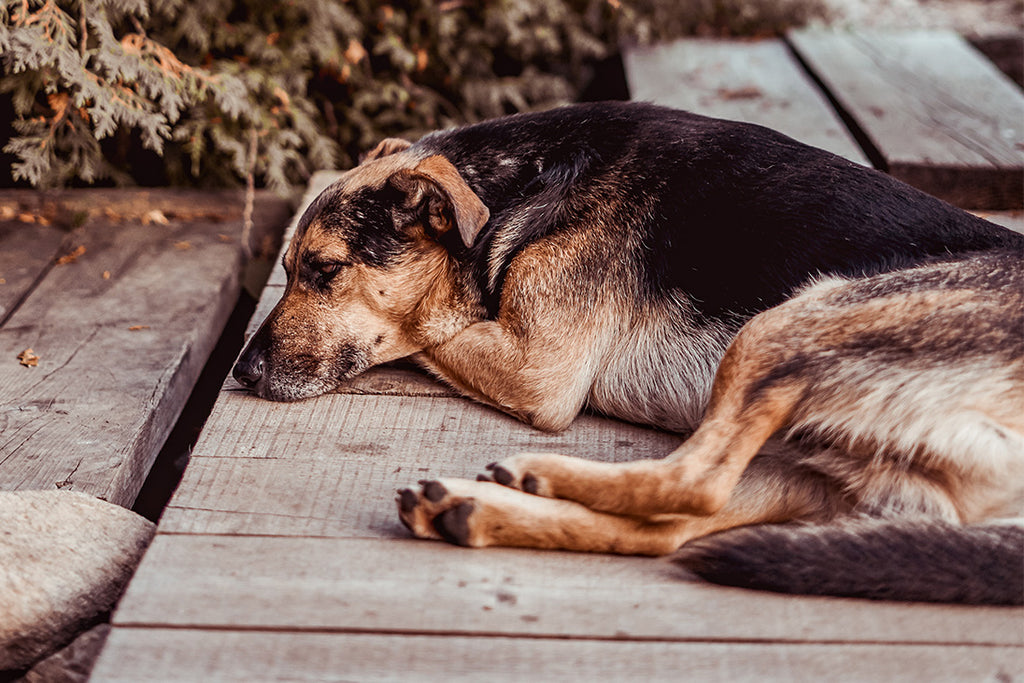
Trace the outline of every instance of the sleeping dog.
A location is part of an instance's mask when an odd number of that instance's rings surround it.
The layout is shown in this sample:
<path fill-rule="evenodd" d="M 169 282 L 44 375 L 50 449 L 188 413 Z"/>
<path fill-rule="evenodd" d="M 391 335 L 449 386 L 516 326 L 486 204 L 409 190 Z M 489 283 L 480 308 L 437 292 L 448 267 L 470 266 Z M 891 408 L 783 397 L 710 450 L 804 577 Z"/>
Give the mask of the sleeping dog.
<path fill-rule="evenodd" d="M 602 103 L 517 115 L 426 136 L 414 144 L 389 138 L 318 197 L 302 217 L 283 259 L 289 282 L 282 299 L 249 343 L 233 370 L 238 381 L 269 400 L 296 400 L 330 391 L 370 366 L 409 356 L 462 393 L 544 430 L 562 430 L 586 407 L 610 416 L 693 435 L 665 459 L 612 464 L 553 454 L 522 454 L 488 466 L 477 480 L 432 480 L 398 492 L 399 518 L 416 535 L 474 547 L 497 545 L 656 555 L 676 552 L 683 564 L 712 581 L 781 591 L 913 600 L 1020 605 L 1024 591 L 1024 529 L 994 520 L 1021 515 L 1024 485 L 1024 239 L 895 180 L 765 128 L 642 104 Z"/>

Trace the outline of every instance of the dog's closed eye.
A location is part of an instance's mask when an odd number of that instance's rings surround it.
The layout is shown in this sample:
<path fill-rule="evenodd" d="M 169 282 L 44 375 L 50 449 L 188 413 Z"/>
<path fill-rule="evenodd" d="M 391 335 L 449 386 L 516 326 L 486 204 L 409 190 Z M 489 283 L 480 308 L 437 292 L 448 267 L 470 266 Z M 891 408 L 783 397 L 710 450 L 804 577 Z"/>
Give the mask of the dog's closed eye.
<path fill-rule="evenodd" d="M 327 277 L 331 277 L 335 275 L 344 267 L 349 264 L 342 262 L 327 262 L 329 263 L 318 264 L 316 267 L 317 274 Z"/>
<path fill-rule="evenodd" d="M 326 287 L 343 269 L 351 264 L 344 261 L 316 261 L 308 264 L 308 267 L 312 274 L 311 280 L 317 287 Z"/>

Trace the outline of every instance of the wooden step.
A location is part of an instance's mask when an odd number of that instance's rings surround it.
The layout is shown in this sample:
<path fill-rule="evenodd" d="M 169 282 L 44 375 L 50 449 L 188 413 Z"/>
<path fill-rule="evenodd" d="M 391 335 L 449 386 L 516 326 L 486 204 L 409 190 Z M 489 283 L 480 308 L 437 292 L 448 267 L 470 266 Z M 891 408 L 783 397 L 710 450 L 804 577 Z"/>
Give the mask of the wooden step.
<path fill-rule="evenodd" d="M 828 150 L 865 165 L 870 163 L 826 99 L 801 67 L 783 41 L 776 39 L 750 41 L 687 39 L 664 44 L 629 49 L 624 52 L 624 62 L 631 98 L 720 118 L 756 123 L 775 129 L 803 142 Z"/>
<path fill-rule="evenodd" d="M 0 303 L 6 311 L 0 329 L 0 490 L 65 488 L 84 492 L 130 507 L 236 303 L 239 290 L 242 195 L 159 191 L 83 191 L 45 195 L 22 191 L 1 193 L 0 204 L 9 220 L 0 226 L 0 277 L 9 282 L 0 286 Z M 36 367 L 23 366 L 16 357 L 30 347 L 38 358 Z M 268 199 L 263 216 L 273 216 L 272 204 L 285 205 L 281 199 Z M 58 230 L 60 221 L 69 221 L 72 225 Z"/>
<path fill-rule="evenodd" d="M 797 53 L 874 148 L 870 152 L 892 175 L 959 206 L 978 209 L 1012 209 L 1024 206 L 1024 92 L 960 36 L 947 31 L 855 32 L 809 29 L 789 32 L 788 39 Z"/>

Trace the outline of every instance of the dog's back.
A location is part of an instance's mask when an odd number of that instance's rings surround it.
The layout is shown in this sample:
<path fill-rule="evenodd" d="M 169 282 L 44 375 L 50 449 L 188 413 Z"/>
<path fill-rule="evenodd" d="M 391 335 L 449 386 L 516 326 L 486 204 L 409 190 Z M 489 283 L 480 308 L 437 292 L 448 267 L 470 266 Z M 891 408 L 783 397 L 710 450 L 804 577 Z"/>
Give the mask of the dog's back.
<path fill-rule="evenodd" d="M 602 240 L 632 239 L 629 257 L 637 259 L 636 276 L 643 279 L 640 296 L 682 291 L 705 317 L 741 319 L 783 301 L 811 275 L 830 274 L 858 276 L 911 266 L 933 257 L 1024 244 L 1021 236 L 955 208 L 884 174 L 806 145 L 765 127 L 708 118 L 687 112 L 634 103 L 599 103 L 513 116 L 427 136 L 412 147 L 422 154 L 441 154 L 450 160 L 491 211 L 491 221 L 478 238 L 474 252 L 484 291 L 501 292 L 503 267 L 532 241 L 614 220 L 616 234 L 601 234 Z"/>

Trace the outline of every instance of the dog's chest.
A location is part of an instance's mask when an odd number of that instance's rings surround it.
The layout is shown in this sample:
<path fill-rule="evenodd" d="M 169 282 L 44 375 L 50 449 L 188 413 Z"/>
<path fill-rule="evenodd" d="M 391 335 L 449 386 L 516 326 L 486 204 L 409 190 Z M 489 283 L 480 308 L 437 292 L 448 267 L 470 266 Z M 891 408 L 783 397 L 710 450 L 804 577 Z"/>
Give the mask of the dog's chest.
<path fill-rule="evenodd" d="M 608 351 L 588 395 L 588 405 L 599 412 L 628 421 L 651 425 L 673 431 L 691 431 L 697 427 L 706 409 L 715 372 L 732 335 L 725 328 L 714 325 L 699 327 L 689 322 L 686 317 L 671 311 L 646 315 L 640 323 L 623 332 Z"/>

